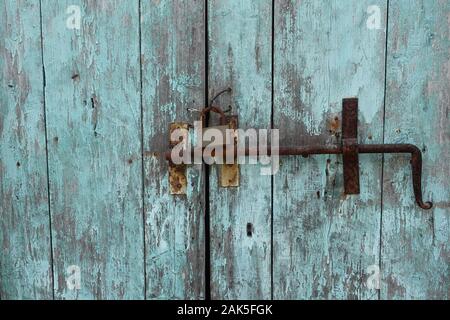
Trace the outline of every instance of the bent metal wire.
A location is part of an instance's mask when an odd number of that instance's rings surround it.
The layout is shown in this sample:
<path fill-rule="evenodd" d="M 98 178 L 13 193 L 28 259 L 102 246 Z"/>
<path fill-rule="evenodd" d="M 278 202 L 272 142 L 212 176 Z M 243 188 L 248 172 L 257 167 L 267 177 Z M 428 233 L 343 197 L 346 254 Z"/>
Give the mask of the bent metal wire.
<path fill-rule="evenodd" d="M 349 98 L 343 100 L 342 120 L 342 141 L 340 145 L 331 146 L 321 145 L 299 146 L 284 146 L 272 149 L 267 147 L 262 151 L 257 148 L 239 148 L 235 147 L 234 153 L 235 157 L 252 155 L 255 156 L 277 154 L 281 156 L 300 156 L 307 157 L 313 155 L 334 154 L 343 156 L 344 194 L 360 194 L 359 171 L 359 154 L 411 154 L 412 181 L 415 200 L 418 206 L 425 210 L 431 209 L 433 205 L 431 202 L 424 202 L 422 198 L 422 152 L 417 146 L 410 144 L 358 144 L 357 138 L 358 130 L 358 98 Z M 204 119 L 205 114 L 211 111 L 219 114 L 223 120 L 224 114 L 220 108 L 215 106 L 206 108 L 202 111 L 202 119 Z M 167 151 L 165 157 L 171 164 L 171 151 Z M 213 156 L 217 157 L 226 156 L 224 150 L 223 154 L 217 153 Z M 191 150 L 192 154 L 195 150 Z"/>

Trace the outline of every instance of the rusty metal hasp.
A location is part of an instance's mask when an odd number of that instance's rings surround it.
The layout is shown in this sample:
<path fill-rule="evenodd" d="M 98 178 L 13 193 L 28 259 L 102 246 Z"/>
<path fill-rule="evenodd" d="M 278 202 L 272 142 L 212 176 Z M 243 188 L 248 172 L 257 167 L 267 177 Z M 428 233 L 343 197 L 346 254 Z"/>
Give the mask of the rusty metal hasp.
<path fill-rule="evenodd" d="M 345 194 L 360 194 L 359 171 L 359 154 L 388 154 L 392 153 L 407 154 L 411 155 L 412 180 L 414 194 L 417 205 L 426 210 L 433 208 L 431 202 L 423 202 L 422 195 L 422 152 L 417 146 L 410 144 L 358 144 L 358 98 L 348 98 L 343 100 L 342 111 L 342 140 L 341 144 L 332 146 L 326 145 L 294 146 L 283 146 L 275 149 L 269 148 L 263 151 L 258 148 L 239 148 L 235 147 L 234 154 L 235 157 L 252 155 L 263 156 L 274 154 L 281 156 L 288 156 L 299 155 L 306 157 L 311 155 L 328 154 L 342 154 L 343 160 L 344 190 Z M 225 116 L 220 108 L 215 107 L 205 108 L 202 114 L 212 111 L 221 114 L 221 124 L 225 123 Z M 166 153 L 166 158 L 170 163 L 170 151 Z M 224 154 L 215 154 L 216 157 L 227 156 Z"/>
<path fill-rule="evenodd" d="M 223 141 L 229 140 L 232 147 L 237 148 L 237 139 L 238 119 L 236 115 L 227 116 L 221 108 L 213 105 L 214 101 L 221 95 L 232 90 L 229 88 L 221 91 L 213 97 L 208 106 L 200 110 L 189 108 L 189 111 L 199 112 L 202 125 L 202 129 L 201 133 L 202 137 L 208 134 L 208 130 L 213 130 L 220 131 L 225 138 L 229 134 L 231 135 Z M 170 156 L 172 150 L 166 153 L 166 157 L 169 161 L 169 183 L 170 193 L 174 195 L 185 195 L 187 187 L 186 164 L 174 164 Z M 169 128 L 170 142 L 170 149 L 182 145 L 180 152 L 184 153 L 190 145 L 189 140 L 189 131 L 190 125 L 183 122 L 171 123 Z M 220 186 L 226 188 L 235 187 L 239 187 L 239 163 L 225 163 L 220 165 Z M 206 116 L 211 113 L 215 113 L 219 115 L 220 119 L 220 125 L 210 127 L 206 126 Z M 200 142 L 202 151 L 207 146 L 219 145 L 216 141 L 205 143 L 202 138 Z M 178 134 L 174 135 L 175 131 Z"/>

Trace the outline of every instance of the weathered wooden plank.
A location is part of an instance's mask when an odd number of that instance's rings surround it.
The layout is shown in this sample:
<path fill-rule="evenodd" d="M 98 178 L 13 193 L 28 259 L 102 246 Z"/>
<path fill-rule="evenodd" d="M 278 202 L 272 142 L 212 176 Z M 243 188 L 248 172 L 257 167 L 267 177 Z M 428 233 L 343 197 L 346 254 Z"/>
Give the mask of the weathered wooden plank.
<path fill-rule="evenodd" d="M 216 299 L 267 299 L 271 297 L 271 177 L 260 175 L 260 165 L 240 165 L 240 186 L 236 188 L 220 188 L 219 166 L 211 166 L 210 183 L 211 259 L 211 298 Z M 234 91 L 221 97 L 216 103 L 224 109 L 230 105 L 233 109 L 233 114 L 238 114 L 239 128 L 271 128 L 271 73 L 272 1 L 247 1 L 219 0 L 208 2 L 209 94 L 212 95 L 222 89 L 229 87 Z"/>
<path fill-rule="evenodd" d="M 359 97 L 359 143 L 382 142 L 386 6 L 386 1 L 335 0 L 325 3 L 311 0 L 307 1 L 275 1 L 274 62 L 274 127 L 280 129 L 280 143 L 293 145 L 338 143 L 340 138 L 342 98 L 355 96 Z M 381 156 L 360 156 L 361 170 L 361 194 L 354 196 L 343 195 L 342 156 L 315 156 L 308 159 L 298 158 L 282 158 L 280 172 L 274 177 L 273 234 L 273 265 L 274 299 L 377 299 L 378 293 L 376 289 L 365 285 L 371 265 L 377 267 L 379 262 L 380 217 L 381 205 Z M 368 29 L 367 20 L 373 17 L 369 6 L 375 6 L 380 14 L 380 29 Z"/>
<path fill-rule="evenodd" d="M 169 148 L 169 123 L 177 121 L 186 122 L 195 120 L 186 108 L 203 108 L 205 97 L 205 14 L 203 1 L 162 1 L 143 1 L 141 10 L 142 18 L 142 55 L 144 140 L 145 154 L 144 162 L 145 176 L 145 191 L 144 198 L 146 233 L 147 299 L 200 299 L 204 297 L 204 176 L 201 165 L 187 167 L 187 195 L 171 195 L 169 189 L 168 164 L 161 154 Z"/>
<path fill-rule="evenodd" d="M 450 184 L 449 180 L 450 164 L 450 122 L 449 118 L 450 90 L 450 3 L 446 1 L 423 1 L 390 1 L 389 13 L 387 76 L 386 126 L 385 135 L 386 143 L 414 143 L 423 150 L 423 187 L 425 200 L 434 201 L 434 208 L 430 211 L 424 211 L 416 206 L 413 197 L 409 157 L 390 156 L 386 157 L 384 180 L 382 230 L 381 299 L 450 299 Z"/>
<path fill-rule="evenodd" d="M 1 75 L 0 110 L 0 246 L 0 298 L 5 299 L 52 299 L 52 277 L 46 158 L 44 109 L 43 100 L 43 81 L 41 47 L 39 5 L 39 1 L 3 1 L 0 5 L 0 63 Z"/>
<path fill-rule="evenodd" d="M 74 0 L 54 1 L 42 0 L 44 59 L 46 78 L 46 99 L 52 230 L 56 299 L 144 299 L 144 271 L 141 140 L 139 40 L 139 1 Z M 69 278 L 72 265 L 80 267 L 81 285 L 79 289 L 67 286 L 66 281 L 77 278 Z M 76 28 L 78 10 L 80 14 L 80 29 Z"/>

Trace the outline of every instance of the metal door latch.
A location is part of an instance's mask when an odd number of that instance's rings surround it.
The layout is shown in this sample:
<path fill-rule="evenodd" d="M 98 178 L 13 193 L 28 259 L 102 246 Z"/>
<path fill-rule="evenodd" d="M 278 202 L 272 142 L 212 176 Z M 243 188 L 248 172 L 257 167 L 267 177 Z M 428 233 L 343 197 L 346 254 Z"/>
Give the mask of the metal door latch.
<path fill-rule="evenodd" d="M 342 143 L 338 145 L 282 146 L 276 149 L 267 148 L 264 152 L 260 152 L 259 148 L 248 148 L 236 149 L 234 153 L 235 157 L 252 155 L 263 156 L 269 155 L 276 152 L 281 156 L 286 156 L 299 155 L 306 157 L 311 155 L 330 154 L 343 155 L 344 193 L 349 195 L 360 194 L 359 167 L 359 154 L 389 154 L 394 153 L 411 155 L 412 181 L 414 194 L 417 205 L 423 209 L 427 210 L 432 208 L 432 202 L 423 202 L 422 197 L 422 152 L 417 146 L 410 144 L 358 144 L 358 98 L 348 98 L 343 100 L 342 119 Z M 202 118 L 205 113 L 212 111 L 221 114 L 221 124 L 226 124 L 227 119 L 220 108 L 216 107 L 209 107 L 202 110 Z M 166 158 L 171 164 L 171 150 L 166 153 Z M 234 123 L 236 129 L 237 122 Z M 218 156 L 226 156 L 222 155 L 215 155 Z"/>
<path fill-rule="evenodd" d="M 208 130 L 217 130 L 221 132 L 223 137 L 229 138 L 229 143 L 233 145 L 232 148 L 237 147 L 237 139 L 238 119 L 237 115 L 227 115 L 224 113 L 232 110 L 223 111 L 220 107 L 213 106 L 215 100 L 224 93 L 231 92 L 230 88 L 221 91 L 210 101 L 209 106 L 201 110 L 189 108 L 188 111 L 197 112 L 201 115 L 199 120 L 202 124 L 202 130 L 199 134 L 203 137 L 208 135 Z M 165 154 L 169 162 L 169 179 L 170 193 L 174 195 L 182 195 L 186 194 L 187 183 L 186 170 L 187 172 L 186 163 L 174 164 L 170 156 L 172 151 L 170 151 Z M 186 152 L 186 147 L 190 145 L 191 138 L 189 132 L 189 128 L 193 128 L 190 124 L 182 122 L 170 123 L 169 135 L 170 147 L 172 148 L 178 145 L 184 145 L 182 152 Z M 239 186 L 239 166 L 235 161 L 234 163 L 224 164 L 220 164 L 220 186 L 226 188 Z M 218 126 L 205 127 L 207 114 L 214 113 L 219 114 L 220 121 Z M 202 139 L 200 143 L 202 152 L 206 145 Z M 207 144 L 210 146 L 221 145 L 215 141 Z M 178 134 L 174 135 L 175 130 L 178 130 Z M 228 137 L 228 133 L 232 132 Z"/>

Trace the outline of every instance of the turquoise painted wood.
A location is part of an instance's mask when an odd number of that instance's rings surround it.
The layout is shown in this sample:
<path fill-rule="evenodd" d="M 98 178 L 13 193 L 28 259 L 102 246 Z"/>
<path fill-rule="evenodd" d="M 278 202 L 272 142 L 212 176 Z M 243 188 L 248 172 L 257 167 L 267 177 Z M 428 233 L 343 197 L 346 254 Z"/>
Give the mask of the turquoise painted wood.
<path fill-rule="evenodd" d="M 449 117 L 450 99 L 450 3 L 446 1 L 424 1 L 390 1 L 389 18 L 385 136 L 386 143 L 409 142 L 417 145 L 423 150 L 424 172 L 424 197 L 434 202 L 434 209 L 426 212 L 414 206 L 410 181 L 412 175 L 408 169 L 408 159 L 404 157 L 386 157 L 384 180 L 384 186 L 381 265 L 381 299 L 450 299 L 450 293 L 450 163 L 450 121 Z"/>
<path fill-rule="evenodd" d="M 47 121 L 49 174 L 55 299 L 143 299 L 145 290 L 144 271 L 144 242 L 142 192 L 140 78 L 139 10 L 138 1 L 50 1 L 42 1 L 43 56 L 46 79 L 45 94 Z M 81 13 L 80 29 L 67 29 L 68 5 L 79 6 Z M 66 284 L 72 274 L 70 266 L 79 266 L 81 280 L 80 289 L 72 289 Z"/>
<path fill-rule="evenodd" d="M 450 299 L 450 187 L 449 182 L 450 136 L 449 116 L 450 62 L 450 4 L 443 0 L 344 0 L 320 1 L 158 0 L 7 0 L 0 2 L 0 299 L 205 299 L 387 299 Z M 414 205 L 408 156 L 361 155 L 361 195 L 344 196 L 340 156 L 283 157 L 280 170 L 274 177 L 260 175 L 260 166 L 241 165 L 239 188 L 219 188 L 219 167 L 189 166 L 186 196 L 169 195 L 168 167 L 162 153 L 169 147 L 168 126 L 173 121 L 193 122 L 199 115 L 186 109 L 203 107 L 214 94 L 229 86 L 233 91 L 217 100 L 217 105 L 238 115 L 240 128 L 278 128 L 282 144 L 340 143 L 341 98 L 357 96 L 360 102 L 359 129 L 360 143 L 413 143 L 422 148 L 424 160 L 424 196 L 436 205 L 431 211 L 423 211 Z"/>
<path fill-rule="evenodd" d="M 0 4 L 0 68 L 1 72 L 0 111 L 0 282 L 0 299 L 51 299 L 53 295 L 51 250 L 50 239 L 46 159 L 44 102 L 43 95 L 44 84 L 42 68 L 40 27 L 39 18 L 39 1 L 7 1 Z"/>
<path fill-rule="evenodd" d="M 360 104 L 359 129 L 360 142 L 371 143 L 382 143 L 384 81 L 385 33 L 384 25 L 378 30 L 369 30 L 366 23 L 368 5 L 377 5 L 380 10 L 381 23 L 386 23 L 386 1 L 340 1 L 331 1 L 326 5 L 316 1 L 303 1 L 299 4 L 288 1 L 275 2 L 274 67 L 274 126 L 280 129 L 280 144 L 301 145 L 311 143 L 331 144 L 340 142 L 340 126 L 342 98 L 357 96 Z M 381 156 L 360 156 L 361 170 L 361 194 L 357 196 L 347 196 L 343 195 L 342 156 L 316 156 L 305 159 L 299 157 L 282 159 L 280 172 L 274 176 L 273 241 L 273 258 L 274 299 L 378 299 L 378 291 L 366 286 L 367 268 L 379 264 L 380 223 L 381 211 Z"/>
<path fill-rule="evenodd" d="M 271 176 L 260 176 L 260 165 L 241 165 L 240 170 L 240 187 L 224 189 L 219 187 L 219 168 L 213 165 L 210 176 L 211 257 L 211 298 L 216 299 L 270 299 L 271 295 Z M 271 121 L 271 27 L 272 5 L 271 1 L 208 1 L 208 15 L 209 77 L 210 97 L 216 92 L 224 88 L 232 87 L 231 95 L 225 95 L 216 103 L 225 110 L 230 105 L 234 113 L 239 116 L 239 127 L 244 129 L 251 128 L 270 129 Z M 246 234 L 250 223 L 251 235 Z"/>
<path fill-rule="evenodd" d="M 144 195 L 145 221 L 146 271 L 147 299 L 204 299 L 205 279 L 204 243 L 205 239 L 204 222 L 204 172 L 201 165 L 189 167 L 187 174 L 188 178 L 187 195 L 175 196 L 169 194 L 168 165 L 162 154 L 169 148 L 169 138 L 168 129 L 171 122 L 179 121 L 192 123 L 194 116 L 188 112 L 187 108 L 202 108 L 205 100 L 205 26 L 204 3 L 200 1 L 143 1 L 141 9 L 142 32 L 141 43 L 142 47 L 143 125 L 144 146 L 145 150 L 144 171 L 145 191 Z"/>

